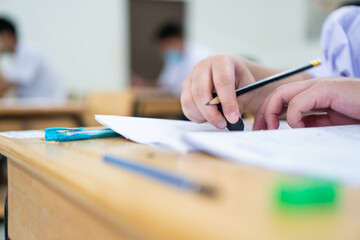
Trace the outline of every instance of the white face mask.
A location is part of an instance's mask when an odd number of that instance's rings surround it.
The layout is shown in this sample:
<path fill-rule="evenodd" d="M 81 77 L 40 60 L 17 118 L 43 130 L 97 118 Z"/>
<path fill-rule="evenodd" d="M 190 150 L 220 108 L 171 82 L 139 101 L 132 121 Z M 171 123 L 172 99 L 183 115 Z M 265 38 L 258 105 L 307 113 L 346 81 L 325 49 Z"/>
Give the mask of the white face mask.
<path fill-rule="evenodd" d="M 182 61 L 183 57 L 181 52 L 177 50 L 169 50 L 164 53 L 163 58 L 165 65 L 174 65 L 178 64 Z"/>

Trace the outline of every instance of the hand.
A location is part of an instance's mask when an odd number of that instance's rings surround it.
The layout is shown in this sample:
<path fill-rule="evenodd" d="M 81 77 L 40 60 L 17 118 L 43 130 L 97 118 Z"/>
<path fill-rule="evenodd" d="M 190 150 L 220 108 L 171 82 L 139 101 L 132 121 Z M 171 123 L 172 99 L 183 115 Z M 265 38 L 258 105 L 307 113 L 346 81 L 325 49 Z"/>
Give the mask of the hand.
<path fill-rule="evenodd" d="M 181 96 L 181 102 L 183 111 L 186 117 L 191 120 L 198 123 L 207 121 L 218 128 L 222 129 L 226 127 L 226 121 L 223 115 L 218 111 L 217 106 L 206 106 L 205 104 L 213 98 L 212 93 L 216 92 L 221 102 L 226 119 L 231 123 L 236 123 L 241 115 L 245 107 L 255 95 L 256 91 L 237 98 L 235 94 L 235 89 L 255 82 L 254 77 L 246 66 L 244 62 L 231 56 L 225 55 L 216 55 L 207 58 L 198 63 L 186 79 L 183 84 Z"/>
<path fill-rule="evenodd" d="M 288 124 L 294 128 L 324 126 L 343 125 L 360 123 L 360 79 L 350 78 L 319 78 L 293 83 L 287 84 L 277 88 L 274 92 L 267 97 L 256 114 L 253 130 L 270 129 L 277 129 L 279 126 L 279 118 L 286 113 Z M 303 115 L 312 111 L 320 111 L 326 114 L 321 114 Z"/>

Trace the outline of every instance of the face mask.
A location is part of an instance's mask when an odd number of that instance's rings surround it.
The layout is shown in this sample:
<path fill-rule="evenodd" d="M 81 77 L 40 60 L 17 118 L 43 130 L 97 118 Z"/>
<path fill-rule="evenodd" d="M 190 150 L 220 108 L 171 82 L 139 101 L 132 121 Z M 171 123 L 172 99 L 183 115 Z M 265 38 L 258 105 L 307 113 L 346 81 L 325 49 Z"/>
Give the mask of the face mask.
<path fill-rule="evenodd" d="M 164 61 L 165 65 L 175 65 L 181 62 L 182 60 L 182 55 L 180 51 L 176 50 L 170 50 L 166 51 L 163 58 L 164 58 Z"/>

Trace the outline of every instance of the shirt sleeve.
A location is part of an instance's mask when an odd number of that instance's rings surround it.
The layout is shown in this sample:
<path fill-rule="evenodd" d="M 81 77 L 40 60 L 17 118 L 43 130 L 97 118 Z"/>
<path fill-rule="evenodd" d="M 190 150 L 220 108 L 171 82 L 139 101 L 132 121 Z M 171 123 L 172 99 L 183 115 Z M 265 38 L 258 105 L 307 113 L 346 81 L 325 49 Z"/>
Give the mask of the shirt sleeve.
<path fill-rule="evenodd" d="M 346 6 L 348 7 L 343 7 L 335 11 L 328 17 L 323 26 L 321 38 L 321 42 L 320 42 L 323 54 L 321 58 L 322 62 L 320 66 L 309 70 L 308 73 L 315 77 L 327 77 L 331 76 L 336 77 L 360 77 L 360 7 L 352 6 Z"/>
<path fill-rule="evenodd" d="M 4 73 L 4 74 L 6 81 L 17 84 L 22 85 L 27 85 L 32 83 L 36 77 L 41 62 L 38 56 L 31 51 L 29 51 L 21 49 L 19 52 L 15 52 L 15 55 L 12 63 L 8 70 Z"/>

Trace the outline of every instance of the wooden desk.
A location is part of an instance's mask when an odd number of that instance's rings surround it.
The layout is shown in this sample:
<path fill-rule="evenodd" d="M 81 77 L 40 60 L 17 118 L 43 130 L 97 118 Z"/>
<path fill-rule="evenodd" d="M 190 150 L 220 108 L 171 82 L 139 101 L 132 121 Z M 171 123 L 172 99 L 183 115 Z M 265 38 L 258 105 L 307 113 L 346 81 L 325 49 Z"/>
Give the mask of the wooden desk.
<path fill-rule="evenodd" d="M 69 142 L 65 143 L 47 143 L 40 139 L 11 139 L 0 137 L 0 153 L 8 157 L 9 193 L 9 234 L 12 240 L 25 239 L 162 239 L 166 240 L 203 239 L 209 240 L 216 239 L 277 239 L 360 239 L 360 189 L 341 188 L 339 203 L 332 208 L 324 210 L 285 212 L 280 210 L 275 202 L 274 191 L 279 182 L 293 178 L 289 176 L 256 168 L 235 164 L 200 153 L 181 154 L 168 150 L 140 145 L 119 138 Z M 172 187 L 108 164 L 100 158 L 105 153 L 131 159 L 184 175 L 189 178 L 214 186 L 218 191 L 218 197 L 211 198 Z"/>
<path fill-rule="evenodd" d="M 166 118 L 171 119 L 181 119 L 183 116 L 180 100 L 180 97 L 174 95 L 168 92 L 164 92 L 163 90 L 155 88 L 145 88 L 143 89 L 133 89 L 134 95 L 134 109 L 133 116 L 146 117 Z"/>
<path fill-rule="evenodd" d="M 22 130 L 31 129 L 39 129 L 49 127 L 55 127 L 59 126 L 68 127 L 75 127 L 84 125 L 83 119 L 84 107 L 81 103 L 77 102 L 55 103 L 16 101 L 0 101 L 0 126 L 0 131 Z"/>

